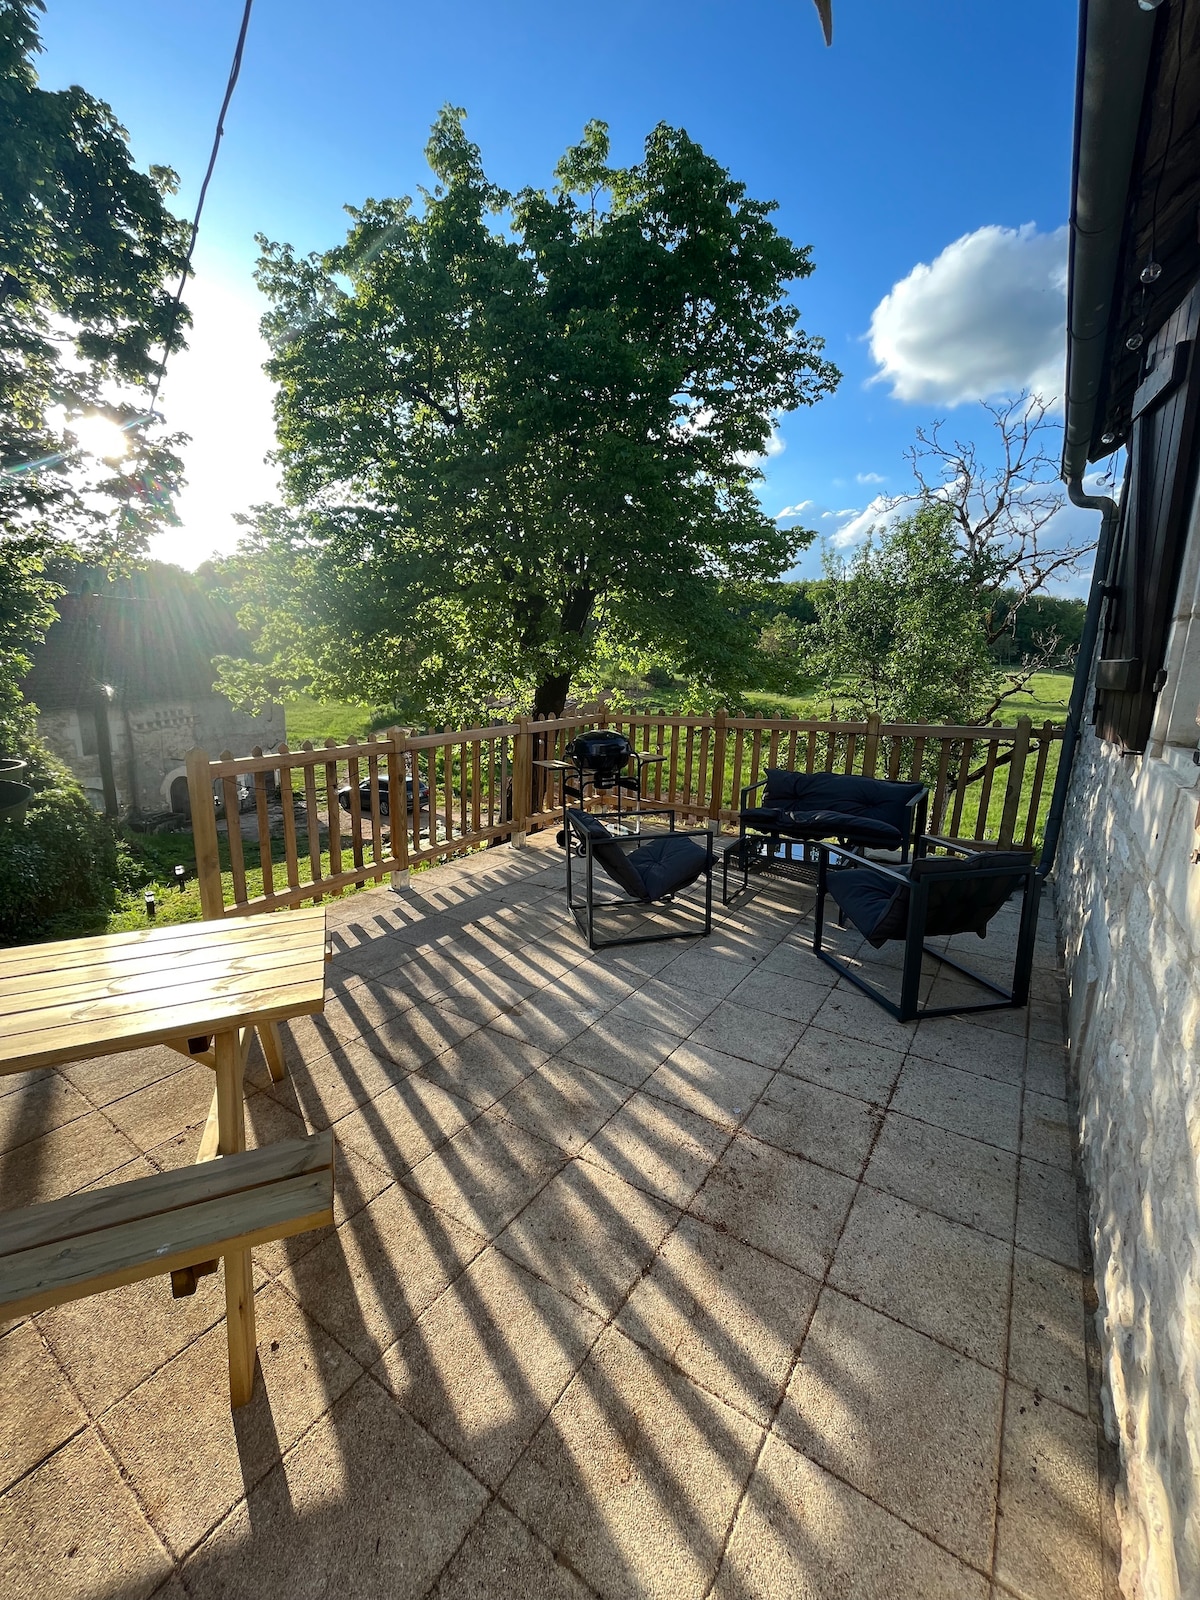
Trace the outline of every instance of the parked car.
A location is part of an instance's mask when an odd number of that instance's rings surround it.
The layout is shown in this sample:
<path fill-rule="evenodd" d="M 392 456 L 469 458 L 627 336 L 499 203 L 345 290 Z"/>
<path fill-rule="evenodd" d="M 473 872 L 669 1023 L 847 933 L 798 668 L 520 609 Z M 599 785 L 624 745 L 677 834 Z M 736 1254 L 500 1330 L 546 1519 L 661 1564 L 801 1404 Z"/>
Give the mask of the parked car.
<path fill-rule="evenodd" d="M 380 812 L 383 817 L 389 817 L 389 776 L 382 772 L 378 778 Z M 370 816 L 371 798 L 371 782 L 368 777 L 358 783 L 361 810 L 364 815 Z M 339 805 L 348 813 L 351 809 L 351 785 L 342 785 L 338 792 Z M 418 791 L 420 808 L 424 808 L 428 804 L 429 791 L 427 783 L 420 779 Z M 410 776 L 406 781 L 408 806 L 411 812 L 413 800 L 413 781 Z"/>

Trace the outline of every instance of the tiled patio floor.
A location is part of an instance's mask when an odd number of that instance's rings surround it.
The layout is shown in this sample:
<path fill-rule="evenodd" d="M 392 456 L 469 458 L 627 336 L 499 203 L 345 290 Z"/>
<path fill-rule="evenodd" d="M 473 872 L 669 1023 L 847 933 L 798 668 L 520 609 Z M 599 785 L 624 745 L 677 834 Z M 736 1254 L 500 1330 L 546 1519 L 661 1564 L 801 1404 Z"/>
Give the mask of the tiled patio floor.
<path fill-rule="evenodd" d="M 250 1406 L 228 1411 L 221 1282 L 177 1303 L 159 1279 L 0 1328 L 0 1589 L 4 1597 L 315 1597 L 750 1600 L 1107 1600 L 1110 1522 L 1089 1359 L 1052 919 L 1047 907 L 1030 1010 L 900 1027 L 811 956 L 808 890 L 770 883 L 720 917 L 713 938 L 590 955 L 564 916 L 559 852 L 543 841 L 522 852 L 501 848 L 417 877 L 405 896 L 379 890 L 329 905 L 336 946 L 326 1014 L 291 1029 L 291 1077 L 274 1087 L 255 1057 L 246 1114 L 254 1143 L 333 1125 L 338 1145 L 338 1227 L 255 1252 L 261 1374 Z M 212 1089 L 208 1070 L 159 1049 L 0 1083 L 0 1204 L 14 1206 L 192 1161 Z M 1007 912 L 977 952 L 1000 969 L 1013 935 Z"/>

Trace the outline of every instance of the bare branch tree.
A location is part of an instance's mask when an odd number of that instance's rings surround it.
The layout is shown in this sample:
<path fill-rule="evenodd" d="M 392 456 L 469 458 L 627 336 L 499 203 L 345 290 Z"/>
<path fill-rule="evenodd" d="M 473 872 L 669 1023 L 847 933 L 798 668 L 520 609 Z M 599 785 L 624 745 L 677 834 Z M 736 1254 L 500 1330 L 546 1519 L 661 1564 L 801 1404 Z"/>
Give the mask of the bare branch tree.
<path fill-rule="evenodd" d="M 1013 400 L 984 406 L 999 439 L 998 465 L 988 465 L 976 443 L 948 437 L 944 420 L 917 430 L 917 442 L 908 453 L 921 501 L 950 507 L 959 546 L 985 606 L 985 624 L 990 645 L 1015 628 L 1017 612 L 1033 597 L 1045 591 L 1050 579 L 1073 572 L 1094 545 L 1090 543 L 1072 543 L 1048 532 L 1051 523 L 1065 502 L 1058 474 L 1057 445 L 1058 425 L 1048 417 L 1048 404 L 1040 396 L 1024 394 Z"/>

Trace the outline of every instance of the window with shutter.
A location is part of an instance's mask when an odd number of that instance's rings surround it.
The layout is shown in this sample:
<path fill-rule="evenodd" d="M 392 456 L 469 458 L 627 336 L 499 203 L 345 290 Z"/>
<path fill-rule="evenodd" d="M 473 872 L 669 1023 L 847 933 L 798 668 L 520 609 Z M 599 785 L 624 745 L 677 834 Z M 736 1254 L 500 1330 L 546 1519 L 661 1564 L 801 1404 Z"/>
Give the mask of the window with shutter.
<path fill-rule="evenodd" d="M 1147 372 L 1135 396 L 1119 534 L 1105 582 L 1107 603 L 1100 659 L 1097 663 L 1094 719 L 1098 736 L 1131 752 L 1143 751 L 1149 738 L 1162 672 L 1196 477 L 1197 418 L 1200 407 L 1200 358 L 1197 354 L 1197 335 L 1200 330 L 1200 288 L 1198 284 L 1154 338 L 1148 355 Z"/>

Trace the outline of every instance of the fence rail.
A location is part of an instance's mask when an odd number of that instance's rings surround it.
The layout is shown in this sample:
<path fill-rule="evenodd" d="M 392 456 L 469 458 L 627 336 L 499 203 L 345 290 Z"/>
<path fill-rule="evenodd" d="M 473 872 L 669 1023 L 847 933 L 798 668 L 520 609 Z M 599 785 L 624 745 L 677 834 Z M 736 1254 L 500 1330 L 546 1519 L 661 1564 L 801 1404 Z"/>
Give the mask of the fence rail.
<path fill-rule="evenodd" d="M 1062 725 L 1020 719 L 1016 725 L 947 726 L 791 719 L 669 715 L 612 711 L 603 707 L 550 719 L 525 718 L 485 727 L 422 734 L 398 727 L 367 738 L 235 757 L 228 750 L 215 759 L 195 748 L 186 761 L 203 915 L 212 918 L 278 909 L 341 894 L 349 886 L 392 878 L 470 848 L 507 838 L 520 845 L 530 830 L 553 823 L 561 809 L 561 776 L 536 763 L 561 758 L 577 732 L 597 725 L 624 732 L 636 748 L 663 758 L 647 767 L 647 798 L 685 819 L 704 819 L 714 828 L 737 823 L 741 790 L 764 779 L 768 767 L 926 781 L 931 789 L 930 831 L 984 846 L 1034 846 L 1063 736 Z M 254 813 L 253 839 L 242 832 L 245 811 Z"/>

